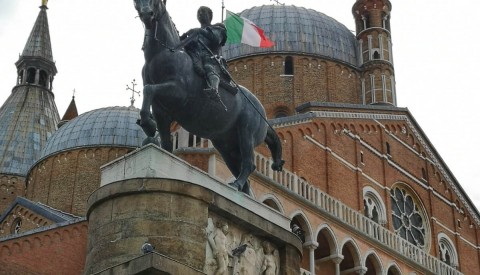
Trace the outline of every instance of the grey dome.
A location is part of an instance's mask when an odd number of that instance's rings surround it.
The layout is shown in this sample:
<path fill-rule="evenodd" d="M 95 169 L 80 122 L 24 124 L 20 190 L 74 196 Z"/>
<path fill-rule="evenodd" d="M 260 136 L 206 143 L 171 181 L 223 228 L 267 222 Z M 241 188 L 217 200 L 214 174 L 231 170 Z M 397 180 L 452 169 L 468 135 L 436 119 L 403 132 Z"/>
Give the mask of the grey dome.
<path fill-rule="evenodd" d="M 146 137 L 142 129 L 135 123 L 139 116 L 139 110 L 133 107 L 108 107 L 90 111 L 79 116 L 64 125 L 59 129 L 49 138 L 45 147 L 42 152 L 41 157 L 44 157 L 60 151 L 82 147 L 107 146 L 130 147 L 140 147 L 142 142 Z"/>
<path fill-rule="evenodd" d="M 267 37 L 275 43 L 275 46 L 271 48 L 257 48 L 242 44 L 228 44 L 224 47 L 223 54 L 226 59 L 229 60 L 254 54 L 278 52 L 297 53 L 321 56 L 334 59 L 345 62 L 352 65 L 357 66 L 357 42 L 355 36 L 345 26 L 334 19 L 320 12 L 310 9 L 293 6 L 271 5 L 258 6 L 243 11 L 239 15 L 248 19 L 264 30 Z"/>

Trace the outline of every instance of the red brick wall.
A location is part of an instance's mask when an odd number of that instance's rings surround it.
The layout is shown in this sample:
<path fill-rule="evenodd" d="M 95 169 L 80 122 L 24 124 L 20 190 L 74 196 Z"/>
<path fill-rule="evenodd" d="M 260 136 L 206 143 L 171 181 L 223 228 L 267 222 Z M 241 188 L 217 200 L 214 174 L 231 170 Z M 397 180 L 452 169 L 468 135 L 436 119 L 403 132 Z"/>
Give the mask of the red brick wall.
<path fill-rule="evenodd" d="M 294 75 L 285 75 L 284 63 L 286 55 L 277 55 L 273 56 L 263 56 L 251 57 L 229 62 L 229 69 L 233 77 L 237 83 L 244 86 L 254 93 L 260 100 L 264 106 L 267 112 L 267 117 L 272 118 L 279 108 L 287 109 L 289 115 L 295 114 L 295 107 L 307 102 L 316 101 L 323 102 L 354 103 L 361 103 L 359 73 L 354 69 L 342 64 L 321 58 L 296 55 L 289 55 L 293 57 Z"/>
<path fill-rule="evenodd" d="M 413 196 L 417 198 L 426 211 L 426 222 L 430 228 L 430 233 L 427 237 L 430 244 L 430 254 L 438 258 L 438 233 L 446 233 L 456 247 L 462 269 L 467 274 L 480 268 L 478 251 L 473 247 L 478 244 L 478 229 L 461 201 L 455 194 L 438 167 L 434 163 L 425 145 L 420 142 L 406 123 L 401 121 L 383 119 L 377 122 L 372 119 L 344 119 L 316 118 L 312 121 L 294 125 L 279 127 L 277 131 L 282 140 L 284 158 L 286 162 L 285 167 L 307 181 L 353 208 L 363 213 L 363 188 L 368 185 L 379 193 L 387 209 L 387 222 L 386 227 L 393 231 L 391 212 L 390 189 L 397 184 L 408 186 Z M 306 135 L 327 148 L 326 150 L 305 139 Z M 353 136 L 346 134 L 342 129 L 347 129 Z M 363 163 L 359 160 L 363 152 Z M 455 232 L 461 235 L 447 233 L 445 232 Z M 387 142 L 389 146 L 389 154 L 387 150 Z M 362 173 L 374 180 L 373 182 Z M 401 112 L 397 114 L 409 115 Z"/>
<path fill-rule="evenodd" d="M 82 222 L 38 233 L 5 241 L 0 244 L 0 274 L 82 274 L 85 263 L 86 252 L 87 222 Z"/>

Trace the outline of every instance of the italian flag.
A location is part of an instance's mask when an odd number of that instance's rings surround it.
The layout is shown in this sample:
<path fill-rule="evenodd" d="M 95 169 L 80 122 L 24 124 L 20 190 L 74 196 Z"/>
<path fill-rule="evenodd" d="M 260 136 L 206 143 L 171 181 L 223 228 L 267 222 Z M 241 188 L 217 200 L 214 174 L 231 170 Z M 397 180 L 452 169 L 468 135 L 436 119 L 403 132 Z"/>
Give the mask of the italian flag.
<path fill-rule="evenodd" d="M 227 31 L 227 39 L 226 43 L 236 44 L 237 43 L 241 43 L 249 45 L 255 47 L 268 48 L 274 46 L 274 43 L 264 36 L 264 31 L 249 20 L 227 10 L 226 13 L 227 13 L 226 17 L 225 24 Z"/>

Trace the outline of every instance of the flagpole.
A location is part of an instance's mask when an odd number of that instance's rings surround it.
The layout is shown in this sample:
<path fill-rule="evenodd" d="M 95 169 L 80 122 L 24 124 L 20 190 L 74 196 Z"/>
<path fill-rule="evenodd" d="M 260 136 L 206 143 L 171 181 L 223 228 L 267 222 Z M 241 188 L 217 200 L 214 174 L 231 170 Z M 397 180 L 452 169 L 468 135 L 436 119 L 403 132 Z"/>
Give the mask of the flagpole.
<path fill-rule="evenodd" d="M 224 0 L 222 0 L 222 9 L 221 22 L 225 21 L 224 20 L 224 8 L 225 10 Z"/>

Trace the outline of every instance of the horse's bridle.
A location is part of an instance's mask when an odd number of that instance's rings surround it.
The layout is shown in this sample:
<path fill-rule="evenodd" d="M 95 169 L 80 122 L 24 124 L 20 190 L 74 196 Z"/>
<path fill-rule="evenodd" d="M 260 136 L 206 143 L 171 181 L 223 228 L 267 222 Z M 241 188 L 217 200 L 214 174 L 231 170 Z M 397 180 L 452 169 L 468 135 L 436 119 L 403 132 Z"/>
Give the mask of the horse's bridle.
<path fill-rule="evenodd" d="M 164 8 L 162 13 L 161 14 L 156 10 L 158 9 L 153 9 L 153 20 L 155 21 L 154 36 L 153 35 L 154 40 L 158 42 L 160 46 L 161 46 L 167 49 L 172 52 L 176 51 L 175 50 L 175 47 L 171 47 L 169 46 L 164 42 L 160 41 L 157 37 L 157 31 L 159 22 L 162 17 L 165 16 L 165 15 L 167 11 L 165 6 L 166 4 L 166 0 L 163 0 L 164 4 Z M 147 34 L 144 35 L 147 36 Z M 145 28 L 145 23 L 144 26 Z"/>

